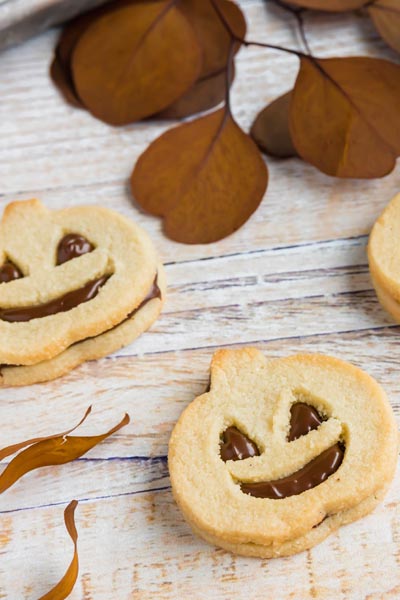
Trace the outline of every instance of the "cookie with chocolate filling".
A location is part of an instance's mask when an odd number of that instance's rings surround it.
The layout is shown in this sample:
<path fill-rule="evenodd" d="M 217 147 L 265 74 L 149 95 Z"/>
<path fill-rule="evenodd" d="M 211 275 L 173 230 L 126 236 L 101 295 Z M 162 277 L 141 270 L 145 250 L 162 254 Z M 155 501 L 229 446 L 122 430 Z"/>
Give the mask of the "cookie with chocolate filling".
<path fill-rule="evenodd" d="M 375 223 L 370 236 L 368 246 L 368 256 L 371 276 L 378 298 L 382 305 L 393 317 L 398 322 L 400 322 L 400 193 L 395 196 L 384 210 Z"/>
<path fill-rule="evenodd" d="M 129 343 L 149 327 L 159 315 L 165 293 L 164 273 L 152 243 L 145 232 L 132 222 L 111 210 L 95 206 L 74 207 L 50 212 L 37 200 L 12 203 L 6 207 L 0 229 L 0 385 L 22 385 L 55 378 L 84 361 L 106 355 Z"/>
<path fill-rule="evenodd" d="M 398 433 L 393 413 L 384 392 L 374 380 L 358 368 L 337 359 L 320 355 L 300 355 L 268 361 L 257 349 L 219 350 L 212 359 L 210 391 L 195 399 L 182 414 L 172 433 L 169 448 L 169 465 L 173 494 L 184 516 L 195 532 L 209 542 L 236 553 L 252 556 L 271 557 L 289 555 L 314 546 L 342 525 L 352 522 L 370 512 L 381 499 L 394 475 L 398 450 Z"/>

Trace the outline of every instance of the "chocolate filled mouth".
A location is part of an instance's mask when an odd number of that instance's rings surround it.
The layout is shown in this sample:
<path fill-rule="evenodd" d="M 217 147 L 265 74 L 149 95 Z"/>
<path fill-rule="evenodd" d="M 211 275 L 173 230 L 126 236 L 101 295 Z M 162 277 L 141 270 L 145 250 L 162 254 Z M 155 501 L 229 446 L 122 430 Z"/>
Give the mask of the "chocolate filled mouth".
<path fill-rule="evenodd" d="M 138 306 L 134 309 L 119 323 L 110 329 L 95 336 L 88 337 L 78 341 L 73 344 L 69 347 L 75 346 L 81 344 L 90 339 L 94 339 L 103 335 L 104 334 L 117 328 L 124 323 L 129 320 L 141 309 L 149 302 L 153 299 L 157 298 L 161 300 L 162 298 L 162 293 L 160 288 L 158 285 L 158 273 L 157 273 L 152 284 L 151 288 L 146 296 Z M 8 364 L 0 364 L 0 375 L 2 369 L 9 367 L 18 367 L 24 365 L 18 365 Z"/>
<path fill-rule="evenodd" d="M 285 478 L 273 481 L 241 484 L 241 490 L 246 494 L 259 498 L 280 499 L 300 494 L 317 486 L 325 481 L 339 469 L 344 457 L 344 448 L 342 444 L 337 443 L 320 454 L 301 469 Z"/>
<path fill-rule="evenodd" d="M 105 275 L 89 282 L 80 288 L 66 294 L 47 303 L 39 305 L 4 309 L 0 309 L 0 320 L 11 322 L 26 322 L 35 319 L 42 318 L 60 313 L 69 311 L 79 305 L 95 298 L 101 288 L 106 282 L 111 275 Z"/>
<path fill-rule="evenodd" d="M 104 334 L 117 328 L 124 323 L 128 321 L 137 313 L 149 302 L 153 299 L 157 298 L 161 300 L 162 296 L 161 291 L 158 285 L 158 275 L 157 273 L 154 280 L 150 290 L 146 296 L 138 306 L 134 309 L 120 322 L 114 326 L 110 329 L 95 336 L 88 337 L 78 341 L 73 344 L 74 346 L 82 343 L 90 339 L 94 339 L 103 335 Z"/>
<path fill-rule="evenodd" d="M 344 443 L 338 442 L 321 453 L 302 468 L 288 476 L 277 480 L 251 483 L 240 483 L 240 488 L 243 493 L 257 498 L 280 499 L 300 494 L 317 486 L 325 481 L 338 470 L 343 461 L 345 450 Z M 220 458 L 225 462 L 229 460 L 241 460 L 261 455 L 261 453 L 255 442 L 251 440 L 242 432 L 232 425 L 223 432 L 220 447 Z M 319 427 L 324 419 L 315 408 L 303 402 L 297 402 L 291 406 L 290 428 L 287 437 L 287 441 L 291 442 Z"/>

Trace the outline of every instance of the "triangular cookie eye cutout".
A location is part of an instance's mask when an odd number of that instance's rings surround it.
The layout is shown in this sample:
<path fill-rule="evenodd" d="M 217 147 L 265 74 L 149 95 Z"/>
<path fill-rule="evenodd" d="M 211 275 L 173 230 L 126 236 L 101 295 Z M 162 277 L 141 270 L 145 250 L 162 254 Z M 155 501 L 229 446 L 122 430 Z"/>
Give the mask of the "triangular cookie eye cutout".
<path fill-rule="evenodd" d="M 310 431 L 318 428 L 324 420 L 315 408 L 303 402 L 298 402 L 292 405 L 290 413 L 290 427 L 287 439 L 288 441 L 292 441 L 300 437 L 309 433 Z"/>
<path fill-rule="evenodd" d="M 238 429 L 234 426 L 230 426 L 222 433 L 222 440 L 220 448 L 220 453 L 221 459 L 225 462 L 229 460 L 241 460 L 255 456 L 259 456 L 260 454 L 259 450 L 256 444 Z"/>
<path fill-rule="evenodd" d="M 56 264 L 59 265 L 64 263 L 72 259 L 93 251 L 94 247 L 86 238 L 78 234 L 71 233 L 64 236 L 59 243 L 57 250 L 57 255 Z"/>
<path fill-rule="evenodd" d="M 0 268 L 0 283 L 6 283 L 13 280 L 18 279 L 23 277 L 22 273 L 15 264 L 10 261 L 6 261 Z"/>

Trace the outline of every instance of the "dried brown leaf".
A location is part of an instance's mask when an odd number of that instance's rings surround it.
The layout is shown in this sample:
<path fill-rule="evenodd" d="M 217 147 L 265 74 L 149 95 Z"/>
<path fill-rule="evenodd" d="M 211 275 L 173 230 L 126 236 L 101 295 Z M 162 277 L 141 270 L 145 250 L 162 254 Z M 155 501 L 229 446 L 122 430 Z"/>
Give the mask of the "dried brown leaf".
<path fill-rule="evenodd" d="M 250 134 L 261 150 L 267 154 L 280 158 L 287 158 L 297 156 L 297 152 L 292 141 L 289 128 L 289 108 L 292 95 L 292 90 L 275 100 L 264 108 L 257 116 L 252 126 Z"/>
<path fill-rule="evenodd" d="M 179 7 L 191 23 L 201 45 L 203 53 L 201 74 L 192 87 L 166 109 L 156 116 L 160 118 L 172 119 L 181 118 L 210 109 L 218 104 L 225 98 L 225 78 L 226 64 L 229 52 L 230 38 L 209 0 L 182 0 Z M 74 106 L 84 108 L 83 104 L 76 91 L 71 69 L 71 60 L 75 47 L 83 33 L 101 16 L 120 8 L 138 4 L 138 0 L 118 0 L 111 4 L 107 4 L 82 15 L 73 20 L 64 28 L 56 47 L 55 56 L 50 69 L 51 78 L 62 94 L 67 102 Z M 219 0 L 219 7 L 232 28 L 240 37 L 244 37 L 246 30 L 246 24 L 242 13 L 237 5 L 227 0 Z M 231 67 L 231 83 L 234 77 L 234 67 Z M 238 50 L 241 44 L 236 44 L 234 50 Z"/>
<path fill-rule="evenodd" d="M 203 63 L 200 78 L 203 78 L 225 68 L 227 63 L 230 50 L 231 41 L 231 37 L 216 12 L 210 0 L 182 0 L 179 5 L 180 9 L 192 25 L 203 50 Z M 233 31 L 240 38 L 244 38 L 246 33 L 246 22 L 242 12 L 238 6 L 229 0 L 217 0 L 218 7 Z M 240 43 L 235 44 L 235 51 L 239 49 Z"/>
<path fill-rule="evenodd" d="M 74 49 L 80 37 L 95 20 L 104 14 L 118 7 L 126 5 L 129 0 L 118 0 L 111 4 L 107 4 L 96 8 L 73 19 L 63 29 L 56 46 L 54 58 L 50 68 L 50 75 L 53 81 L 68 103 L 79 108 L 85 108 L 78 96 L 73 80 L 71 66 L 71 61 Z"/>
<path fill-rule="evenodd" d="M 333 12 L 339 12 L 352 10 L 360 8 L 366 4 L 370 0 L 289 0 L 290 4 L 304 8 L 306 8 L 324 11 Z"/>
<path fill-rule="evenodd" d="M 41 596 L 39 600 L 63 600 L 70 595 L 76 582 L 79 570 L 78 552 L 77 545 L 78 536 L 75 524 L 74 514 L 78 503 L 75 499 L 66 508 L 64 512 L 64 522 L 69 535 L 74 545 L 74 553 L 70 564 L 62 579 L 47 593 L 45 595 Z"/>
<path fill-rule="evenodd" d="M 392 48 L 398 52 L 400 52 L 400 0 L 375 0 L 372 4 L 368 5 L 367 9 L 380 35 Z"/>
<path fill-rule="evenodd" d="M 169 119 L 183 118 L 215 107 L 224 99 L 226 92 L 226 72 L 230 53 L 234 54 L 239 50 L 240 44 L 236 42 L 231 50 L 231 38 L 217 13 L 209 0 L 183 0 L 178 6 L 191 23 L 194 29 L 203 50 L 203 62 L 200 77 L 192 87 L 185 94 L 169 107 L 156 116 L 160 118 Z M 229 0 L 217 0 L 218 7 L 231 28 L 239 38 L 244 38 L 246 33 L 246 24 L 243 14 L 238 6 Z M 234 65 L 233 60 L 230 69 L 230 85 L 234 78 Z"/>
<path fill-rule="evenodd" d="M 101 7 L 77 17 L 67 24 L 62 31 L 55 50 L 56 56 L 64 67 L 70 67 L 73 52 L 80 37 L 93 22 L 100 16 L 106 12 L 105 7 Z"/>
<path fill-rule="evenodd" d="M 163 110 L 187 91 L 198 78 L 202 67 L 202 53 L 196 34 L 187 19 L 176 6 L 176 0 L 160 1 L 127 5 L 107 13 L 91 23 L 80 37 L 73 52 L 72 61 L 73 78 L 79 98 L 95 116 L 111 124 L 120 125 L 141 119 Z"/>
<path fill-rule="evenodd" d="M 50 436 L 35 438 L 10 446 L 0 451 L 0 460 L 22 450 L 6 467 L 0 476 L 0 493 L 4 492 L 25 474 L 37 468 L 47 466 L 64 464 L 76 459 L 129 423 L 129 417 L 126 413 L 121 422 L 104 434 L 93 436 L 73 436 L 67 435 L 82 424 L 89 414 L 91 409 L 89 408 L 80 422 L 68 431 Z"/>
<path fill-rule="evenodd" d="M 290 110 L 290 131 L 293 142 L 300 156 L 328 175 L 343 177 L 373 178 L 387 175 L 394 167 L 396 158 L 400 153 L 400 66 L 385 60 L 363 57 L 316 59 L 303 57 L 294 89 Z"/>
<path fill-rule="evenodd" d="M 176 241 L 193 244 L 198 243 L 209 243 L 223 238 L 237 230 L 257 208 L 263 197 L 268 181 L 268 173 L 264 162 L 254 142 L 241 130 L 228 111 L 222 109 L 170 130 L 154 141 L 139 159 L 131 176 L 131 187 L 134 198 L 147 212 L 165 217 L 164 226 L 166 234 Z"/>
<path fill-rule="evenodd" d="M 76 92 L 69 69 L 64 67 L 59 59 L 55 55 L 50 67 L 50 75 L 52 80 L 63 96 L 68 103 L 77 108 L 83 108 L 83 105 Z"/>
<path fill-rule="evenodd" d="M 169 107 L 157 115 L 156 118 L 167 119 L 177 119 L 184 118 L 191 115 L 208 110 L 219 104 L 224 100 L 226 92 L 226 72 L 225 68 L 218 72 L 211 74 L 199 79 L 190 90 Z M 232 84 L 235 74 L 233 62 L 230 71 L 230 84 Z"/>

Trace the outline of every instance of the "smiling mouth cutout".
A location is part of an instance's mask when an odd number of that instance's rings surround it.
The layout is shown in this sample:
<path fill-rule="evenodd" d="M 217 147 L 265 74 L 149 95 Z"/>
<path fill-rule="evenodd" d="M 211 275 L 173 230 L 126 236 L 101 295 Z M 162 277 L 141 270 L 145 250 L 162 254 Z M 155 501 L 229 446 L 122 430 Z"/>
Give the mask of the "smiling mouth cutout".
<path fill-rule="evenodd" d="M 68 293 L 45 304 L 34 306 L 23 307 L 0 310 L 0 319 L 9 322 L 24 322 L 53 315 L 62 312 L 66 312 L 77 306 L 94 298 L 98 293 L 100 289 L 111 276 L 107 275 L 90 282 L 78 289 Z"/>
<path fill-rule="evenodd" d="M 240 483 L 240 489 L 246 494 L 259 498 L 280 499 L 300 494 L 321 484 L 339 469 L 344 457 L 345 450 L 342 443 L 336 443 L 311 461 L 301 469 L 286 477 L 273 481 L 250 483 Z M 231 426 L 223 432 L 220 450 L 221 459 L 225 462 L 229 460 L 241 460 L 261 455 L 257 445 L 235 427 Z M 290 442 L 302 436 L 319 427 L 324 420 L 315 408 L 303 402 L 297 402 L 291 408 L 290 430 L 287 439 Z"/>
<path fill-rule="evenodd" d="M 81 304 L 93 299 L 105 283 L 109 279 L 110 275 L 105 275 L 89 282 L 80 288 L 67 293 L 60 297 L 40 305 L 22 307 L 5 309 L 0 309 L 0 319 L 9 322 L 24 322 L 53 315 L 62 312 L 66 312 Z M 64 236 L 59 243 L 57 250 L 56 265 L 60 265 L 72 259 L 93 251 L 94 249 L 93 245 L 81 235 L 72 233 Z M 13 280 L 22 278 L 23 275 L 17 266 L 8 260 L 0 269 L 0 283 L 6 283 Z"/>

